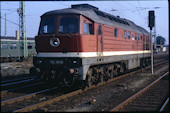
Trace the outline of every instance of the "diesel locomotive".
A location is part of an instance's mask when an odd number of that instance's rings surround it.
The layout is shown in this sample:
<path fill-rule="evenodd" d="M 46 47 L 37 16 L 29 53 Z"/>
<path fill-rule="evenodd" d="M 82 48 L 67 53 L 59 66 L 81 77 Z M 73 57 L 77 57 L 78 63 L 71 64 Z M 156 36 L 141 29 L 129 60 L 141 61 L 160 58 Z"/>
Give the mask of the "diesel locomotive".
<path fill-rule="evenodd" d="M 31 75 L 35 75 L 44 80 L 52 80 L 60 84 L 64 84 L 67 86 L 72 86 L 76 82 L 82 83 L 90 86 L 99 82 L 105 81 L 118 75 L 128 70 L 148 65 L 150 61 L 151 45 L 150 47 L 151 40 L 149 32 L 140 26 L 137 25 L 133 22 L 127 19 L 112 15 L 99 10 L 98 8 L 88 4 L 77 4 L 65 9 L 50 11 L 45 13 L 41 16 L 41 20 L 39 28 L 38 34 L 35 38 L 36 49 L 37 55 L 33 58 L 33 62 L 34 66 L 30 70 Z"/>

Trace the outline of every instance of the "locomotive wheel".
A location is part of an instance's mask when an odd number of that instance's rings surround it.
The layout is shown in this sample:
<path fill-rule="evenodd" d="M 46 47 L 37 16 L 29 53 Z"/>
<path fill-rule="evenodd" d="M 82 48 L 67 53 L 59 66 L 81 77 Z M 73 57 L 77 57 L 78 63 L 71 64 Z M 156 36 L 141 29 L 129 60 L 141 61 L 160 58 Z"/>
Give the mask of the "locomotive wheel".
<path fill-rule="evenodd" d="M 126 65 L 123 63 L 121 63 L 120 68 L 120 72 L 123 73 L 124 73 L 126 69 Z"/>
<path fill-rule="evenodd" d="M 118 69 L 115 65 L 114 72 L 113 78 L 114 77 L 118 76 Z"/>
<path fill-rule="evenodd" d="M 44 75 L 41 75 L 41 78 L 42 82 L 47 82 L 48 81 L 48 77 Z"/>
<path fill-rule="evenodd" d="M 94 84 L 93 83 L 92 75 L 87 75 L 86 82 L 87 86 L 89 87 Z"/>
<path fill-rule="evenodd" d="M 105 66 L 103 68 L 103 74 L 104 78 L 103 76 L 104 81 L 107 81 L 109 78 L 108 68 L 109 67 Z"/>
<path fill-rule="evenodd" d="M 107 72 L 106 74 L 105 72 L 104 81 L 108 81 L 109 77 L 109 73 Z"/>
<path fill-rule="evenodd" d="M 99 82 L 103 82 L 104 78 L 103 80 L 103 76 L 100 72 L 99 75 Z"/>
<path fill-rule="evenodd" d="M 111 71 L 109 71 L 110 77 L 109 75 L 109 79 L 112 79 L 114 77 L 114 73 L 111 69 Z"/>

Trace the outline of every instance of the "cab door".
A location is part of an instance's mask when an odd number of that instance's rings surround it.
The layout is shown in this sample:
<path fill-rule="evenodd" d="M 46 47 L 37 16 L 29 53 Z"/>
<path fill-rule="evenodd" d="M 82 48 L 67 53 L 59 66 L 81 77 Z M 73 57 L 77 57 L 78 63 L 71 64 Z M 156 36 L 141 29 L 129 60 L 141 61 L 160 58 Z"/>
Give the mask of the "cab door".
<path fill-rule="evenodd" d="M 103 54 L 103 38 L 102 31 L 102 27 L 103 26 L 99 25 L 97 31 L 97 56 L 102 56 Z"/>

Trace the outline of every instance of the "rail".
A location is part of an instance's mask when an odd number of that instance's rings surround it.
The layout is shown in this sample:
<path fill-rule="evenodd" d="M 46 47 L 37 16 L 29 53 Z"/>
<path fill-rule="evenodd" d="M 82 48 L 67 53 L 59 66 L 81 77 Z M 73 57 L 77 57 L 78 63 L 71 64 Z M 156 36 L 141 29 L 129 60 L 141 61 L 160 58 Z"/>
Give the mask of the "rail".
<path fill-rule="evenodd" d="M 30 79 L 32 77 L 27 77 L 23 78 L 19 78 L 17 79 L 7 80 L 1 81 L 1 85 L 2 84 L 10 82 L 20 81 L 21 80 Z"/>
<path fill-rule="evenodd" d="M 24 86 L 11 89 L 7 90 L 1 91 L 1 97 L 5 96 L 7 93 L 15 90 L 24 88 L 36 85 L 41 84 L 43 83 L 39 82 L 38 83 L 26 85 Z"/>
<path fill-rule="evenodd" d="M 47 91 L 49 91 L 57 88 L 58 87 L 54 87 L 52 88 L 40 91 L 26 95 L 14 98 L 2 101 L 1 102 L 1 106 L 4 106 L 5 104 L 9 104 L 13 103 L 17 101 L 21 101 L 25 99 L 28 99 L 34 97 L 38 94 L 43 93 Z"/>
<path fill-rule="evenodd" d="M 169 98 L 167 98 L 167 99 L 159 111 L 160 112 L 162 112 L 165 108 L 169 101 Z"/>
<path fill-rule="evenodd" d="M 0 85 L 2 87 L 8 86 L 11 85 L 17 84 L 30 81 L 35 80 L 31 78 L 26 80 L 14 82 L 5 84 Z"/>
<path fill-rule="evenodd" d="M 140 91 L 138 92 L 134 95 L 127 99 L 123 102 L 111 110 L 111 112 L 119 111 L 120 109 L 124 108 L 124 106 L 131 102 L 133 100 L 137 97 L 138 97 L 145 92 L 151 87 L 155 84 L 165 76 L 169 74 L 169 72 L 167 72 L 164 74 L 156 80 L 146 87 Z"/>

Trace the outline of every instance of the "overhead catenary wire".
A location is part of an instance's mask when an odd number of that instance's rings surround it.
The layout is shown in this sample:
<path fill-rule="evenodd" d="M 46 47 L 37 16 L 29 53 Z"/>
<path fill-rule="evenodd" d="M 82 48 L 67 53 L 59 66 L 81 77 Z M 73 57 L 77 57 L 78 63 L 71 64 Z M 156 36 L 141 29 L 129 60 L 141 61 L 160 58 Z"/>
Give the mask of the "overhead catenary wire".
<path fill-rule="evenodd" d="M 103 1 L 96 1 L 94 2 L 90 1 L 84 2 L 86 1 L 80 2 L 81 1 L 77 2 L 73 2 L 75 3 L 74 4 L 79 3 L 88 3 L 99 7 L 99 11 L 100 9 L 107 12 L 108 13 L 112 14 L 115 12 L 111 11 L 110 10 L 110 9 L 115 8 L 117 6 L 116 10 L 117 9 L 121 14 L 123 14 L 131 20 L 132 16 L 130 18 L 130 14 L 125 15 L 124 10 L 127 11 L 131 12 L 132 14 L 137 15 L 140 19 L 140 16 L 142 20 L 138 19 L 139 20 L 135 20 L 135 22 L 139 22 L 138 23 L 143 20 L 145 23 L 141 25 L 146 26 L 147 26 L 148 22 L 147 24 L 147 17 L 145 17 L 142 15 L 142 11 L 145 9 L 146 10 L 150 8 L 150 9 L 154 7 L 148 7 L 143 5 L 143 2 L 138 1 L 134 2 L 126 1 L 127 5 L 121 4 L 121 2 L 117 1 L 108 1 L 108 3 L 106 3 Z M 1 2 L 6 4 L 1 6 L 11 6 L 9 7 L 11 8 L 3 7 L 2 12 L 8 11 L 9 12 L 16 9 L 16 8 L 12 8 L 15 7 L 12 5 L 16 5 L 16 7 L 18 6 L 18 2 L 17 1 L 17 5 L 16 2 Z M 71 4 L 73 4 L 72 2 L 59 1 L 55 1 L 53 2 L 52 3 L 52 4 L 61 5 L 64 7 L 71 7 L 70 3 Z M 40 14 L 36 13 L 38 14 L 34 14 L 34 12 L 28 11 L 27 11 L 28 13 L 26 14 L 26 18 L 34 18 L 35 15 L 35 17 Z M 38 23 L 40 22 L 36 23 L 33 21 L 35 24 L 32 25 L 36 25 L 39 26 Z M 164 6 L 166 5 L 159 7 L 161 8 L 168 8 Z M 163 26 L 160 30 L 164 31 L 163 30 L 162 28 L 166 29 Z M 13 14 L 11 20 L 14 17 Z M 28 21 L 31 22 L 27 19 L 27 23 Z M 29 28 L 27 29 L 31 29 L 33 28 Z M 29 6 L 28 4 L 27 8 Z M 16 13 L 11 13 L 14 14 Z M 16 21 L 11 21 L 14 22 Z M 116 14 L 118 14 L 117 12 Z M 135 11 L 136 10 L 138 11 Z M 134 11 L 136 12 L 133 12 Z M 139 13 L 141 14 L 138 14 Z M 18 18 L 18 15 L 17 16 Z M 167 30 L 166 31 L 167 33 Z"/>
<path fill-rule="evenodd" d="M 14 22 L 7 19 L 6 20 L 7 21 L 11 23 L 19 26 L 19 24 Z M 5 19 L 4 20 L 6 19 L 2 17 L 1 17 L 1 19 Z"/>
<path fill-rule="evenodd" d="M 4 17 L 5 15 L 6 14 L 7 15 L 17 11 L 16 9 L 8 13 L 6 13 L 4 15 L 0 17 Z"/>
<path fill-rule="evenodd" d="M 137 14 L 131 11 L 130 9 L 116 2 L 115 3 L 118 4 L 118 6 L 121 6 L 127 9 L 127 11 L 132 12 L 132 14 L 135 14 L 136 15 L 139 16 L 139 15 L 136 14 Z M 145 20 L 143 17 L 141 17 L 142 20 L 144 19 Z M 146 25 L 144 24 L 145 27 Z M 140 15 L 140 16 L 142 16 Z"/>

